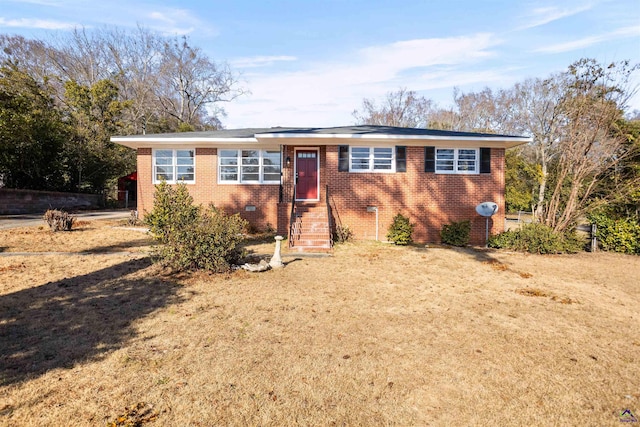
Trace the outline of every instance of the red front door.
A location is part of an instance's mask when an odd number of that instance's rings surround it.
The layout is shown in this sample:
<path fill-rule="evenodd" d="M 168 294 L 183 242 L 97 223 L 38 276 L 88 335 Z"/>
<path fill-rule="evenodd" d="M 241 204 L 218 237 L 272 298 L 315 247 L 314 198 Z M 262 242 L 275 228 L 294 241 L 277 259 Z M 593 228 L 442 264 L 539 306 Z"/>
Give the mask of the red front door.
<path fill-rule="evenodd" d="M 318 152 L 315 150 L 300 150 L 296 152 L 296 175 L 297 173 L 296 196 L 296 200 L 318 200 Z"/>

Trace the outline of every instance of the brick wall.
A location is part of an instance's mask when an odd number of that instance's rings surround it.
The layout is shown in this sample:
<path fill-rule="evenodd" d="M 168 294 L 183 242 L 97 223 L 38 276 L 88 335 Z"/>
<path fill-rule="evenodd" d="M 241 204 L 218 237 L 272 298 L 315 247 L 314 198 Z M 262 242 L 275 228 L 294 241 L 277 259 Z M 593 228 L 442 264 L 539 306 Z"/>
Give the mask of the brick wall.
<path fill-rule="evenodd" d="M 326 153 L 326 174 L 331 196 L 331 202 L 337 213 L 336 220 L 351 228 L 357 238 L 370 239 L 375 238 L 375 212 L 367 212 L 367 206 L 377 206 L 379 219 L 379 240 L 386 240 L 386 234 L 394 216 L 398 213 L 408 216 L 415 225 L 414 232 L 414 240 L 418 242 L 439 242 L 441 227 L 449 222 L 470 219 L 472 224 L 471 237 L 472 244 L 484 244 L 485 232 L 485 219 L 475 212 L 475 205 L 485 201 L 493 201 L 499 205 L 498 213 L 490 223 L 490 232 L 495 233 L 503 231 L 504 203 L 504 149 L 492 149 L 491 174 L 465 175 L 424 173 L 424 147 L 407 147 L 407 171 L 403 173 L 386 174 L 382 173 L 360 173 L 338 172 L 338 147 L 328 145 Z"/>
<path fill-rule="evenodd" d="M 278 211 L 279 185 L 217 184 L 217 167 L 218 161 L 216 148 L 196 148 L 195 167 L 195 184 L 186 184 L 196 204 L 209 205 L 210 203 L 231 213 L 239 213 L 243 218 L 247 219 L 254 228 L 261 230 L 271 227 L 276 228 L 278 224 Z M 153 208 L 153 196 L 154 190 L 152 164 L 152 150 L 148 148 L 140 148 L 137 153 L 138 167 L 138 209 L 141 216 Z M 247 206 L 255 206 L 255 211 L 247 210 Z"/>
<path fill-rule="evenodd" d="M 49 208 L 70 210 L 98 208 L 104 205 L 102 196 L 93 194 L 56 192 L 2 188 L 0 191 L 0 214 L 4 215 L 32 213 L 43 213 Z"/>
<path fill-rule="evenodd" d="M 475 206 L 482 202 L 493 201 L 499 205 L 498 214 L 489 220 L 490 233 L 498 233 L 504 230 L 504 149 L 491 149 L 491 174 L 468 175 L 424 173 L 424 147 L 407 147 L 407 171 L 403 173 L 354 173 L 338 171 L 338 146 L 320 147 L 320 161 L 321 203 L 326 203 L 325 186 L 328 185 L 335 223 L 348 226 L 358 239 L 376 239 L 376 212 L 367 212 L 368 205 L 378 207 L 378 238 L 386 241 L 386 234 L 394 216 L 398 213 L 408 216 L 415 225 L 414 240 L 418 242 L 439 242 L 441 226 L 451 222 L 469 219 L 472 223 L 471 242 L 475 244 L 484 244 L 486 221 L 475 212 Z M 284 183 L 292 183 L 293 166 L 283 171 Z M 285 184 L 284 193 L 286 202 L 291 198 L 291 184 Z M 294 147 L 287 147 L 286 153 L 293 159 Z"/>
<path fill-rule="evenodd" d="M 379 218 L 379 240 L 386 240 L 387 230 L 397 212 L 407 216 L 415 223 L 414 240 L 418 242 L 440 242 L 439 233 L 443 225 L 455 221 L 469 219 L 472 223 L 471 241 L 476 244 L 484 244 L 485 228 L 485 219 L 475 212 L 475 206 L 481 202 L 492 201 L 498 203 L 499 211 L 490 222 L 490 233 L 498 233 L 504 230 L 504 149 L 492 148 L 491 174 L 469 175 L 447 175 L 424 172 L 424 147 L 407 147 L 407 172 L 390 174 L 338 172 L 338 146 L 323 146 L 319 149 L 320 159 L 320 203 L 326 203 L 325 186 L 329 186 L 331 203 L 336 223 L 350 226 L 358 239 L 374 239 L 376 231 L 376 216 L 374 212 L 367 212 L 367 206 L 377 206 Z M 277 228 L 280 234 L 287 235 L 292 196 L 294 165 L 294 147 L 286 146 L 283 160 L 290 156 L 292 166 L 283 168 L 283 203 L 279 203 L 279 185 L 230 185 L 217 183 L 217 150 L 213 148 L 196 148 L 196 185 L 187 185 L 196 203 L 207 204 L 211 202 L 232 212 L 238 212 L 256 228 L 262 229 L 269 225 Z M 138 208 L 142 214 L 152 208 L 153 194 L 151 149 L 138 149 Z M 255 206 L 256 210 L 252 212 L 244 210 L 249 205 Z"/>

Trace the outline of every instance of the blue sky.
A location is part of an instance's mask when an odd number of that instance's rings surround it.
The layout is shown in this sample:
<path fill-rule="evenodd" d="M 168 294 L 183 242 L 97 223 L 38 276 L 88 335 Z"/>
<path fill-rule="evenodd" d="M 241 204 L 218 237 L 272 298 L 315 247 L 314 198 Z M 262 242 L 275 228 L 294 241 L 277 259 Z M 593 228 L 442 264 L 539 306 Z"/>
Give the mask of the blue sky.
<path fill-rule="evenodd" d="M 134 1 L 112 0 L 101 2 L 73 0 L 0 0 L 0 32 L 35 37 L 69 31 L 75 27 L 100 28 L 105 26 L 134 27 L 139 24 L 169 35 L 188 35 L 193 45 L 200 47 L 213 59 L 227 62 L 239 73 L 242 86 L 252 92 L 224 106 L 229 115 L 222 120 L 227 128 L 262 126 L 321 126 L 353 124 L 352 110 L 359 107 L 363 97 L 380 99 L 386 92 L 406 88 L 432 99 L 445 108 L 452 103 L 453 86 L 465 92 L 509 86 L 528 77 L 543 77 L 562 70 L 579 58 L 590 57 L 606 62 L 628 59 L 640 63 L 640 0 L 566 1 L 504 1 L 500 0 L 396 1 L 358 0 L 292 1 Z M 640 110 L 640 95 L 632 98 L 631 107 Z"/>

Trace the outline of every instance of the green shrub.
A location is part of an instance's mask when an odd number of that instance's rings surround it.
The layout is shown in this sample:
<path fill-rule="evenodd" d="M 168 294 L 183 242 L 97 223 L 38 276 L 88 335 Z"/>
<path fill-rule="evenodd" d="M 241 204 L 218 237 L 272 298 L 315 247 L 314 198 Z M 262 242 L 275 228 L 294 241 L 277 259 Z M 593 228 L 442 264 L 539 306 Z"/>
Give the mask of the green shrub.
<path fill-rule="evenodd" d="M 178 184 L 175 188 L 163 183 L 156 187 L 155 202 L 154 209 L 145 218 L 145 222 L 160 245 L 154 249 L 153 257 L 176 271 L 204 269 L 214 272 L 223 272 L 229 270 L 230 266 L 241 259 L 243 251 L 240 245 L 244 239 L 243 233 L 248 225 L 238 214 L 228 215 L 213 206 L 204 209 L 200 206 L 194 206 L 193 201 L 184 184 Z"/>
<path fill-rule="evenodd" d="M 574 233 L 557 233 L 551 228 L 543 224 L 537 223 L 525 224 L 518 230 L 507 231 L 489 238 L 488 246 L 494 248 L 502 248 L 533 253 L 544 254 L 575 253 L 582 249 L 582 245 Z"/>
<path fill-rule="evenodd" d="M 163 181 L 155 186 L 154 201 L 154 206 L 152 211 L 145 216 L 144 221 L 149 228 L 152 235 L 161 243 L 166 243 L 169 235 L 174 231 L 180 229 L 187 228 L 198 221 L 201 208 L 193 205 L 193 199 L 189 193 L 186 184 L 179 184 L 174 187 Z"/>
<path fill-rule="evenodd" d="M 442 243 L 461 247 L 466 246 L 469 242 L 470 238 L 471 224 L 470 220 L 464 220 L 459 222 L 453 222 L 450 224 L 444 225 L 440 233 L 441 237 Z"/>
<path fill-rule="evenodd" d="M 397 245 L 406 245 L 412 243 L 412 235 L 414 227 L 414 223 L 413 225 L 408 218 L 399 213 L 394 217 L 393 221 L 388 230 L 387 239 Z"/>
<path fill-rule="evenodd" d="M 68 214 L 67 212 L 59 210 L 54 210 L 48 209 L 43 216 L 43 218 L 47 223 L 53 232 L 62 231 L 70 231 L 76 218 Z"/>
<path fill-rule="evenodd" d="M 343 225 L 345 226 L 339 225 L 336 227 L 335 240 L 335 241 L 339 243 L 343 243 L 348 242 L 352 240 L 354 235 L 352 230 L 351 230 L 349 226 Z"/>
<path fill-rule="evenodd" d="M 640 224 L 637 220 L 630 218 L 626 218 L 614 219 L 602 213 L 590 215 L 589 219 L 591 223 L 597 225 L 596 235 L 600 248 L 604 250 L 630 254 L 640 254 Z"/>

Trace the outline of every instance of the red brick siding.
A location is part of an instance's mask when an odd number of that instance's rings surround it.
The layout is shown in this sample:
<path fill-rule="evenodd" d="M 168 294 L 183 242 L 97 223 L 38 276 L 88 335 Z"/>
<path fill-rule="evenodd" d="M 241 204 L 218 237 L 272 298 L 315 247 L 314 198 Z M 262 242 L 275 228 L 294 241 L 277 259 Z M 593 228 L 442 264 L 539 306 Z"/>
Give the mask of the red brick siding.
<path fill-rule="evenodd" d="M 342 224 L 347 225 L 353 230 L 357 238 L 368 239 L 375 238 L 375 213 L 366 211 L 367 206 L 377 206 L 379 218 L 379 240 L 386 240 L 386 234 L 394 216 L 398 213 L 408 216 L 415 225 L 414 232 L 414 240 L 418 242 L 440 242 L 439 233 L 443 225 L 455 221 L 468 219 L 472 221 L 471 242 L 477 244 L 484 243 L 485 221 L 475 211 L 475 206 L 484 201 L 495 201 L 499 207 L 499 213 L 490 224 L 492 234 L 503 231 L 504 223 L 501 219 L 504 215 L 504 149 L 492 149 L 491 174 L 467 175 L 424 173 L 424 147 L 407 147 L 407 171 L 403 173 L 360 173 L 338 172 L 338 146 L 329 146 L 326 153 L 327 165 L 325 172 L 331 195 L 331 201 Z"/>
<path fill-rule="evenodd" d="M 212 203 L 217 207 L 232 213 L 238 212 L 243 218 L 247 219 L 254 228 L 264 229 L 268 226 L 277 227 L 277 206 L 279 195 L 279 185 L 272 185 L 218 184 L 217 175 L 217 148 L 196 148 L 195 184 L 186 184 L 196 204 L 208 205 Z M 138 149 L 138 208 L 141 216 L 153 208 L 153 191 L 154 193 L 151 148 Z M 256 207 L 256 211 L 246 211 L 245 207 L 250 205 Z"/>
<path fill-rule="evenodd" d="M 379 240 L 386 240 L 386 234 L 393 217 L 399 212 L 408 217 L 415 223 L 414 240 L 418 242 L 440 242 L 439 233 L 443 225 L 455 221 L 470 219 L 472 223 L 471 241 L 476 244 L 484 244 L 485 222 L 475 211 L 475 205 L 485 201 L 492 201 L 498 203 L 499 211 L 489 223 L 493 234 L 504 230 L 504 149 L 492 148 L 491 174 L 469 175 L 449 175 L 424 172 L 424 147 L 407 147 L 407 172 L 390 174 L 338 172 L 338 146 L 323 146 L 319 148 L 320 160 L 320 203 L 326 203 L 326 185 L 330 188 L 331 202 L 336 222 L 350 227 L 358 239 L 375 239 L 375 213 L 366 211 L 367 206 L 377 206 L 379 211 Z M 290 157 L 291 165 L 283 168 L 283 203 L 279 203 L 279 185 L 230 185 L 217 183 L 217 150 L 213 148 L 196 148 L 196 184 L 187 186 L 197 203 L 207 204 L 211 202 L 231 212 L 238 212 L 256 228 L 262 229 L 269 225 L 277 228 L 280 234 L 286 235 L 288 230 L 294 171 L 294 146 L 286 146 L 283 160 Z M 152 208 L 153 194 L 151 149 L 138 149 L 138 208 L 142 214 Z M 256 206 L 256 212 L 244 211 L 247 205 Z"/>

